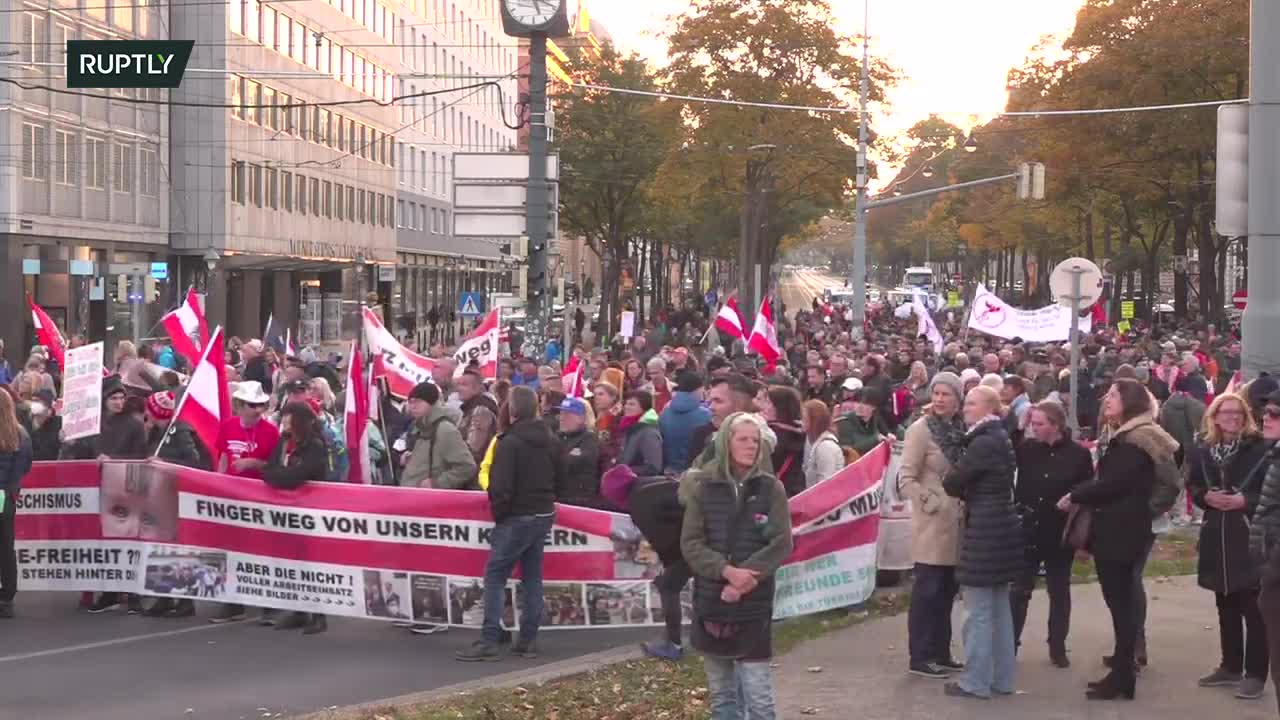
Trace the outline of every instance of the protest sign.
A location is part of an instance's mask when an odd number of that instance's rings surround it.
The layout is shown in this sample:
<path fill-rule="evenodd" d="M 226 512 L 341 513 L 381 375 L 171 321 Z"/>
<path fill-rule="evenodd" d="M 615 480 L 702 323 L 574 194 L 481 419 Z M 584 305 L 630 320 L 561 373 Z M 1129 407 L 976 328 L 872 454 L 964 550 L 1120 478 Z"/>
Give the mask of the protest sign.
<path fill-rule="evenodd" d="M 624 311 L 621 313 L 620 328 L 620 335 L 625 338 L 629 338 L 634 337 L 635 313 L 632 311 Z"/>
<path fill-rule="evenodd" d="M 1053 342 L 1067 340 L 1071 334 L 1071 308 L 1055 304 L 1032 310 L 1024 310 L 1010 306 L 981 284 L 976 291 L 972 310 L 968 324 L 968 328 L 1004 339 L 1020 338 L 1026 342 Z M 1090 332 L 1092 324 L 1091 318 L 1087 316 L 1079 319 L 1079 331 L 1086 333 Z"/>
<path fill-rule="evenodd" d="M 345 616 L 477 626 L 481 623 L 483 576 L 493 525 L 484 493 L 331 483 L 309 483 L 294 491 L 275 490 L 261 482 L 149 461 L 95 463 L 37 463 L 24 482 L 16 523 L 19 576 L 23 590 L 112 591 L 208 600 Z M 788 617 L 862 602 L 873 590 L 881 484 L 890 451 L 886 445 L 790 501 L 796 549 L 778 574 L 776 618 Z M 544 566 L 547 628 L 662 624 L 659 594 L 652 584 L 662 569 L 655 552 L 626 515 L 562 504 L 547 539 Z M 519 614 L 515 580 L 508 591 L 507 623 L 513 627 Z"/>
<path fill-rule="evenodd" d="M 396 397 L 405 398 L 415 386 L 423 382 L 431 381 L 435 361 L 406 348 L 386 329 L 373 310 L 365 306 L 363 310 L 363 325 L 367 347 L 372 355 L 373 379 L 387 379 L 389 391 Z"/>
<path fill-rule="evenodd" d="M 66 366 L 64 370 L 63 387 L 62 428 L 65 442 L 98 434 L 100 430 L 102 403 L 103 363 L 103 341 L 66 350 Z"/>

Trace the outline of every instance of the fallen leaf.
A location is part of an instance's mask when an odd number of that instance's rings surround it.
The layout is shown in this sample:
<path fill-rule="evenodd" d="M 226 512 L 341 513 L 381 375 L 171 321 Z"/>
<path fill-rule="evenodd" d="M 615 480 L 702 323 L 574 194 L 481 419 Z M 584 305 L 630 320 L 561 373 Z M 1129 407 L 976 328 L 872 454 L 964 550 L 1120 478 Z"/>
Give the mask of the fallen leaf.
<path fill-rule="evenodd" d="M 518 695 L 523 696 L 527 695 L 529 691 L 523 687 L 518 686 L 512 691 Z"/>
<path fill-rule="evenodd" d="M 810 673 L 820 673 L 824 670 L 822 666 L 811 666 L 806 669 Z"/>
<path fill-rule="evenodd" d="M 804 707 L 801 711 L 801 715 L 816 715 L 820 713 L 820 709 L 816 707 Z"/>

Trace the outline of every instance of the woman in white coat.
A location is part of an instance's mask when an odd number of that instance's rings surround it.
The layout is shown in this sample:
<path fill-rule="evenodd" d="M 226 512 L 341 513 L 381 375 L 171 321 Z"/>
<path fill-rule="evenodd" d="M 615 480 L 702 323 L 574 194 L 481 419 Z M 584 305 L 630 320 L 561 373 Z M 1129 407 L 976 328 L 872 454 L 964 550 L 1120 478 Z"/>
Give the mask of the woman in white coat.
<path fill-rule="evenodd" d="M 820 400 L 814 399 L 803 404 L 802 422 L 806 438 L 804 448 L 803 465 L 806 488 L 811 487 L 835 474 L 845 466 L 845 457 L 836 437 L 830 430 L 831 424 L 831 415 L 827 405 Z"/>

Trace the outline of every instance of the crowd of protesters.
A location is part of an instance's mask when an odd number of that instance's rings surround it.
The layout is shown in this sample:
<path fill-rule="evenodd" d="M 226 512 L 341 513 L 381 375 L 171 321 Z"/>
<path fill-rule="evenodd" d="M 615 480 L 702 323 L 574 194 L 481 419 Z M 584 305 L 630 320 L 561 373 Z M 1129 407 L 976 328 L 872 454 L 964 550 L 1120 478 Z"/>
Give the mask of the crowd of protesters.
<path fill-rule="evenodd" d="M 862 332 L 854 333 L 847 308 L 815 300 L 808 308 L 777 308 L 782 357 L 769 366 L 708 326 L 711 309 L 666 310 L 635 336 L 596 345 L 592 329 L 577 321 L 573 348 L 585 376 L 582 398 L 564 385 L 564 350 L 522 353 L 517 328 L 493 378 L 457 366 L 444 344 L 426 350 L 437 362 L 431 378 L 402 398 L 385 397 L 369 437 L 376 484 L 487 492 L 495 525 L 485 579 L 484 625 L 479 641 L 457 653 L 460 661 L 498 660 L 503 643 L 513 655 L 533 657 L 542 609 L 542 540 L 552 525 L 557 502 L 628 513 L 664 564 L 657 586 L 666 622 L 665 634 L 643 647 L 650 656 L 676 661 L 685 654 L 680 593 L 693 579 L 693 646 L 705 656 L 713 718 L 774 718 L 770 673 L 773 576 L 792 548 L 787 499 L 829 478 L 888 439 L 902 444 L 897 491 L 912 506 L 913 589 L 908 620 L 909 672 L 945 680 L 946 695 L 984 698 L 1012 693 L 1029 601 L 1043 570 L 1050 608 L 1046 640 L 1052 665 L 1067 668 L 1073 569 L 1078 551 L 1092 553 L 1115 633 L 1108 674 L 1086 690 L 1091 699 L 1133 698 L 1139 673 L 1152 661 L 1145 644 L 1146 596 L 1142 576 L 1157 533 L 1171 523 L 1200 527 L 1199 584 L 1216 595 L 1222 659 L 1199 685 L 1232 685 L 1238 698 L 1260 698 L 1280 640 L 1280 417 L 1280 383 L 1268 376 L 1239 384 L 1240 344 L 1234 330 L 1205 325 L 1102 327 L 1079 337 L 1081 362 L 1072 368 L 1070 344 L 1004 340 L 965 330 L 960 308 L 934 313 L 942 342 L 916 335 L 917 321 L 873 304 Z M 11 496 L 0 519 L 0 617 L 14 614 L 13 497 L 32 460 L 159 458 L 289 489 L 345 478 L 341 361 L 308 347 L 290 357 L 269 342 L 231 339 L 226 356 L 236 415 L 223 423 L 216 448 L 204 448 L 191 429 L 172 421 L 185 378 L 180 360 L 164 345 L 117 345 L 104 383 L 101 433 L 69 443 L 61 442 L 57 370 L 40 347 L 8 378 L 0 397 L 0 488 Z M 86 609 L 183 617 L 196 613 L 192 602 L 161 600 L 145 609 L 140 598 L 105 593 L 87 601 Z M 501 628 L 503 589 L 518 564 L 526 598 L 517 639 Z M 262 612 L 260 623 L 314 634 L 326 630 L 325 616 Z M 953 655 L 952 606 L 962 593 L 966 608 L 963 661 Z M 245 620 L 248 608 L 222 603 L 211 622 Z M 423 635 L 444 632 L 445 626 L 413 623 L 406 630 Z M 1073 407 L 1069 386 L 1073 371 L 1081 389 Z"/>

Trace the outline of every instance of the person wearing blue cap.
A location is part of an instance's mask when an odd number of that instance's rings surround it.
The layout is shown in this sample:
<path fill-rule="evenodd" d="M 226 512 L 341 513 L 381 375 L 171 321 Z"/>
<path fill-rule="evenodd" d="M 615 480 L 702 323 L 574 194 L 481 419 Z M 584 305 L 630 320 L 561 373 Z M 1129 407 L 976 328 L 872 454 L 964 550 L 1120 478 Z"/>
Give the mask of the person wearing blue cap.
<path fill-rule="evenodd" d="M 595 434 L 587 429 L 587 409 L 584 400 L 569 396 L 559 404 L 559 431 L 564 469 L 562 486 L 557 489 L 557 499 L 564 504 L 592 507 L 603 507 L 607 505 L 600 494 L 599 479 L 601 474 L 599 441 Z"/>

